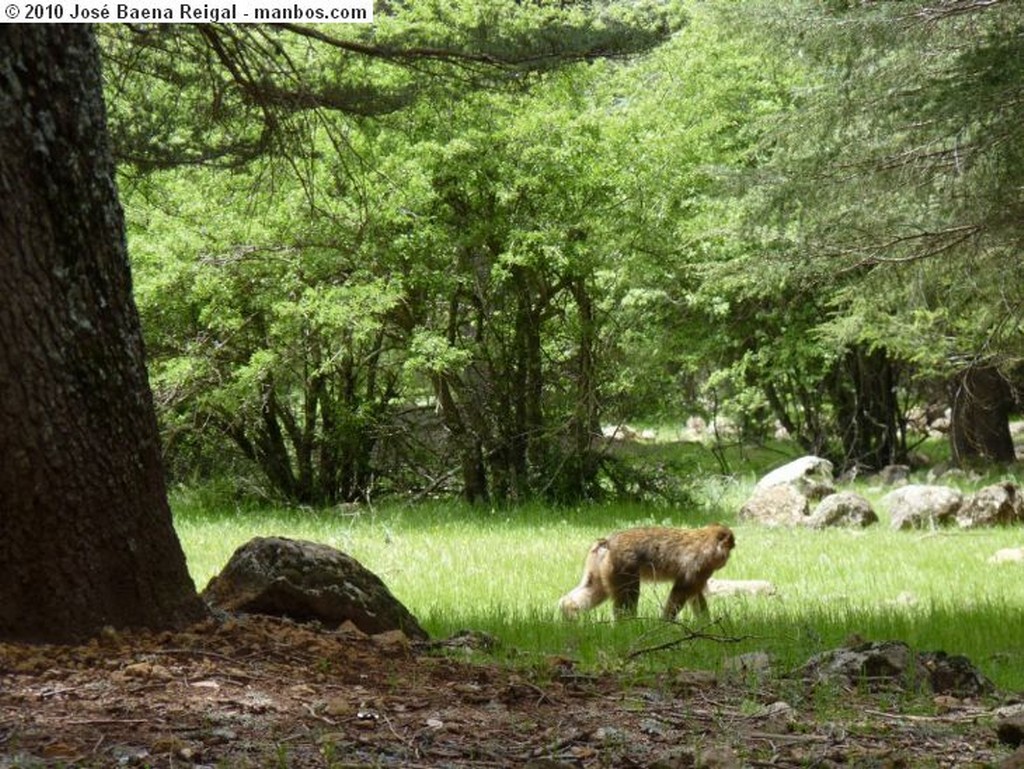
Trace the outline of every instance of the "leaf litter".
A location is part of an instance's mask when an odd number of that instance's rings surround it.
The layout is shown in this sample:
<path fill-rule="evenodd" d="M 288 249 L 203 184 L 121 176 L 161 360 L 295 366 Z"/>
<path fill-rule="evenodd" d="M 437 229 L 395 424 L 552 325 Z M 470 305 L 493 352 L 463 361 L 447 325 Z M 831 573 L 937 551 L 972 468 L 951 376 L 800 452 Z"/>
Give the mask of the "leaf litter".
<path fill-rule="evenodd" d="M 987 766 L 1002 762 L 1012 750 L 997 740 L 989 702 L 897 698 L 890 693 L 842 692 L 843 708 L 819 708 L 811 691 L 786 703 L 776 681 L 749 682 L 677 670 L 643 680 L 611 673 L 581 674 L 562 656 L 525 671 L 464 659 L 465 636 L 452 644 L 414 644 L 394 635 L 380 639 L 356 633 L 329 632 L 275 618 L 251 616 L 213 620 L 179 633 L 107 633 L 87 644 L 69 647 L 0 643 L 0 769 L 47 767 L 167 767 L 186 768 L 339 767 L 648 767 L 655 769 L 692 767 Z"/>

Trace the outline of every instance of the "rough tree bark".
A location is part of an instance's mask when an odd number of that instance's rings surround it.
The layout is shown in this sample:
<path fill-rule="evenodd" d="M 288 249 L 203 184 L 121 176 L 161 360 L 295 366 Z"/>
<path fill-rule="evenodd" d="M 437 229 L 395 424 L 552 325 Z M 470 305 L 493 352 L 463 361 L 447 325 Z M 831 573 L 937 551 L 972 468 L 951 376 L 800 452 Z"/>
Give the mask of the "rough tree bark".
<path fill-rule="evenodd" d="M 888 465 L 906 461 L 906 447 L 905 432 L 897 396 L 897 371 L 894 363 L 884 348 L 870 350 L 857 346 L 848 349 L 838 364 L 833 389 L 833 398 L 842 446 L 844 466 L 860 466 L 877 471 Z"/>
<path fill-rule="evenodd" d="M 99 58 L 91 28 L 79 25 L 0 26 L 0 565 L 0 639 L 71 642 L 94 634 L 105 626 L 162 628 L 181 625 L 204 615 L 172 525 L 163 477 L 156 419 L 144 365 L 141 335 L 130 283 L 122 215 L 115 188 L 102 99 Z"/>
<path fill-rule="evenodd" d="M 1009 383 L 1000 370 L 992 365 L 977 365 L 963 371 L 952 379 L 949 386 L 951 408 L 950 439 L 952 459 L 958 466 L 977 459 L 1008 463 L 1015 461 L 1015 449 L 1009 426 L 1009 417 L 1014 405 L 1013 393 Z"/>

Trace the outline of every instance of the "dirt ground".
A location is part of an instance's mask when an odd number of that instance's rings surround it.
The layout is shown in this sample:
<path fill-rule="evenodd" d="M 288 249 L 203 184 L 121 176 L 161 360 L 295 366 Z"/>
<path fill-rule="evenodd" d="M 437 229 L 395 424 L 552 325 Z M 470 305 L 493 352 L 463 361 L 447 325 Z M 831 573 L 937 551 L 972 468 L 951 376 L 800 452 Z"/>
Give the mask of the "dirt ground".
<path fill-rule="evenodd" d="M 208 622 L 188 632 L 156 635 L 114 634 L 78 648 L 0 645 L 0 767 L 499 767 L 610 767 L 983 766 L 997 764 L 1012 752 L 997 742 L 991 710 L 996 703 L 849 693 L 823 718 L 810 711 L 816 697 L 803 696 L 803 705 L 789 706 L 771 684 L 721 681 L 711 674 L 671 669 L 656 681 L 579 674 L 568 659 L 555 659 L 528 673 L 466 662 L 458 641 L 432 648 L 412 647 L 401 638 L 375 638 L 318 631 L 267 617 Z"/>

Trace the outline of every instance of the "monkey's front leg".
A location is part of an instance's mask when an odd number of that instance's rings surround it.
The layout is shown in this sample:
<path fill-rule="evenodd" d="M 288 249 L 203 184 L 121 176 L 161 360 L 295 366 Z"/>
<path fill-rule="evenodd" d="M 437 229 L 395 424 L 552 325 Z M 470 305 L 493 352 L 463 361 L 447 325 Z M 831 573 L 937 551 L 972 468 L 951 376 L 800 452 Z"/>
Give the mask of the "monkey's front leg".
<path fill-rule="evenodd" d="M 670 621 L 675 619 L 682 608 L 688 601 L 692 601 L 693 611 L 699 617 L 706 617 L 708 613 L 707 603 L 702 591 L 703 585 L 695 585 L 686 580 L 678 579 L 674 584 L 664 607 L 662 615 L 663 619 Z"/>
<path fill-rule="evenodd" d="M 633 575 L 623 576 L 618 574 L 612 586 L 612 592 L 614 615 L 616 619 L 629 618 L 636 616 L 640 593 L 640 580 L 639 575 Z"/>

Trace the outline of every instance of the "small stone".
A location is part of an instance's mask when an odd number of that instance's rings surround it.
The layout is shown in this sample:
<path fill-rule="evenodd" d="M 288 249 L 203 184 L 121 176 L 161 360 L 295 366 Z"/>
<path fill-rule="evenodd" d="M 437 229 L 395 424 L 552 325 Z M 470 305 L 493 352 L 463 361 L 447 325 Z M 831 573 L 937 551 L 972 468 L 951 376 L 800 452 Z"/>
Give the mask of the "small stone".
<path fill-rule="evenodd" d="M 699 769 L 740 769 L 742 764 L 734 751 L 730 748 L 726 746 L 715 746 L 703 751 L 699 752 L 695 766 Z"/>
<path fill-rule="evenodd" d="M 714 671 L 702 670 L 682 670 L 676 675 L 675 682 L 676 686 L 686 691 L 715 688 L 718 684 L 718 676 Z"/>
<path fill-rule="evenodd" d="M 1024 747 L 1022 747 L 1017 749 L 1014 753 L 997 765 L 998 769 L 1024 769 Z"/>
<path fill-rule="evenodd" d="M 169 669 L 162 665 L 146 662 L 139 662 L 124 667 L 123 674 L 131 678 L 148 679 L 163 681 L 169 681 L 174 679 L 174 675 Z"/>
<path fill-rule="evenodd" d="M 336 717 L 347 717 L 353 715 L 357 710 L 357 706 L 349 700 L 339 697 L 328 699 L 324 706 L 324 713 L 329 716 Z"/>
<path fill-rule="evenodd" d="M 997 723 L 996 730 L 997 736 L 1000 742 L 1014 747 L 1018 747 L 1024 744 L 1024 716 L 1019 716 L 1002 720 Z"/>
<path fill-rule="evenodd" d="M 1006 548 L 998 550 L 993 556 L 988 559 L 989 563 L 997 564 L 1002 563 L 1017 563 L 1024 562 L 1024 547 Z"/>
<path fill-rule="evenodd" d="M 771 655 L 763 651 L 755 651 L 726 659 L 722 664 L 725 670 L 735 673 L 759 673 L 767 671 L 772 667 L 772 659 Z"/>
<path fill-rule="evenodd" d="M 737 595 L 760 596 L 772 596 L 776 594 L 777 590 L 774 584 L 766 580 L 728 580 L 712 578 L 707 581 L 705 593 L 710 596 L 733 596 Z"/>

